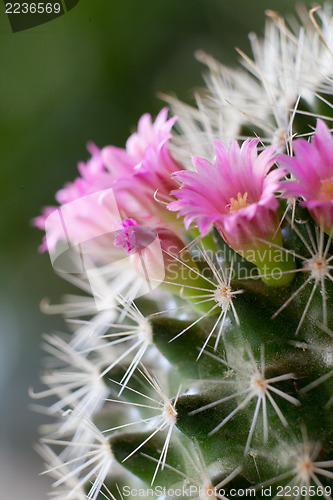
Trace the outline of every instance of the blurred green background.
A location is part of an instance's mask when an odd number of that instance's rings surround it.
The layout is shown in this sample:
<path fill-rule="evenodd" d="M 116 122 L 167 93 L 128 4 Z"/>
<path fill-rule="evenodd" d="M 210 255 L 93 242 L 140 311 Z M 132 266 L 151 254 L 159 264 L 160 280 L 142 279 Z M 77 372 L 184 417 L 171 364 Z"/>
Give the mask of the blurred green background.
<path fill-rule="evenodd" d="M 77 161 L 88 159 L 85 145 L 90 139 L 100 146 L 111 144 L 122 146 L 142 113 L 148 111 L 155 115 L 164 104 L 157 97 L 158 92 L 172 93 L 190 102 L 192 89 L 202 84 L 202 67 L 193 57 L 194 51 L 199 48 L 211 53 L 222 62 L 235 65 L 238 59 L 233 47 L 237 45 L 249 53 L 248 31 L 263 33 L 264 10 L 268 8 L 284 13 L 293 11 L 295 2 L 291 0 L 235 0 L 231 3 L 224 0 L 81 0 L 74 9 L 62 17 L 35 28 L 12 34 L 3 2 L 0 6 L 0 41 L 1 61 L 0 84 L 1 217 L 0 316 L 0 388 L 2 396 L 0 406 L 0 498 L 46 500 L 50 480 L 36 475 L 44 468 L 42 462 L 32 447 L 37 438 L 37 427 L 45 418 L 29 410 L 28 386 L 39 388 L 38 379 L 42 366 L 41 334 L 63 328 L 62 319 L 43 315 L 39 309 L 39 301 L 46 296 L 57 302 L 69 286 L 53 273 L 48 256 L 36 253 L 42 234 L 29 226 L 31 218 L 38 215 L 41 207 L 53 203 L 55 191 L 75 177 Z"/>

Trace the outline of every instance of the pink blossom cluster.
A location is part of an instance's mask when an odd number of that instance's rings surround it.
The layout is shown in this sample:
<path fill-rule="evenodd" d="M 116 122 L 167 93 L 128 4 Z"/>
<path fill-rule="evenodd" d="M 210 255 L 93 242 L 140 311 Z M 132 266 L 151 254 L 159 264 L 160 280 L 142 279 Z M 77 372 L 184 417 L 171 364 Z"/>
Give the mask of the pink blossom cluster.
<path fill-rule="evenodd" d="M 172 212 L 178 212 L 177 217 L 183 216 L 186 231 L 195 224 L 204 237 L 214 226 L 232 249 L 244 255 L 250 249 L 257 249 L 268 242 L 275 242 L 279 226 L 277 195 L 300 197 L 316 221 L 328 232 L 333 228 L 333 138 L 327 126 L 319 119 L 311 143 L 302 138 L 293 141 L 294 157 L 285 154 L 275 155 L 275 146 L 271 146 L 258 153 L 258 139 L 246 140 L 241 146 L 234 139 L 227 148 L 220 140 L 215 141 L 215 163 L 199 157 L 193 157 L 193 170 L 185 170 L 170 154 L 168 143 L 171 136 L 170 132 L 176 118 L 167 119 L 168 110 L 163 108 L 154 122 L 148 113 L 140 118 L 137 131 L 130 136 L 124 149 L 113 146 L 107 146 L 101 149 L 91 143 L 87 145 L 92 158 L 86 163 L 79 163 L 78 168 L 80 176 L 56 193 L 56 198 L 60 207 L 46 207 L 41 216 L 34 219 L 34 224 L 47 232 L 41 247 L 42 251 L 54 249 L 58 241 L 67 236 L 71 243 L 86 241 L 96 241 L 90 248 L 94 258 L 108 259 L 109 252 L 121 248 L 132 254 L 142 249 L 157 236 L 161 239 L 163 251 L 168 252 L 168 245 L 172 243 L 179 249 L 183 248 L 182 233 Z M 286 173 L 293 174 L 294 180 L 284 180 Z M 64 218 L 66 229 L 64 237 Z"/>

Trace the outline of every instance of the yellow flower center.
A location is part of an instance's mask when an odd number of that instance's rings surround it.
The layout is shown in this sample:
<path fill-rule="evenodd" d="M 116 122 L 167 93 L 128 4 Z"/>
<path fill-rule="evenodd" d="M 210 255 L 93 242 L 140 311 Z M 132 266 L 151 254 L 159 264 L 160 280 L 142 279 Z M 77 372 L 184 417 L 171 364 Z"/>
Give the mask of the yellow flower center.
<path fill-rule="evenodd" d="M 246 191 L 243 196 L 242 196 L 240 192 L 239 191 L 237 195 L 237 201 L 233 198 L 230 199 L 229 211 L 232 215 L 236 213 L 241 209 L 246 207 L 250 205 L 247 202 L 248 193 Z M 332 183 L 332 190 L 333 188 L 333 181 Z"/>
<path fill-rule="evenodd" d="M 332 199 L 333 199 L 333 176 L 322 181 L 321 182 L 321 187 L 319 193 L 319 199 L 323 201 L 328 201 Z"/>

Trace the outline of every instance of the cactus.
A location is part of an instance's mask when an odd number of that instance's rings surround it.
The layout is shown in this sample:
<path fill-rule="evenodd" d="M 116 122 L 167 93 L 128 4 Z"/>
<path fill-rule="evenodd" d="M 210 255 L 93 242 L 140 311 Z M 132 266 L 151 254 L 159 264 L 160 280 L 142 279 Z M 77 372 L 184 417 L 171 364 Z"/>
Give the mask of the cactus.
<path fill-rule="evenodd" d="M 259 498 L 332 498 L 333 478 L 333 247 L 333 137 L 329 128 L 333 115 L 333 16 L 329 4 L 322 9 L 299 9 L 298 16 L 288 24 L 277 14 L 269 10 L 264 40 L 251 35 L 253 59 L 240 51 L 241 67 L 228 69 L 201 51 L 196 56 L 208 66 L 207 88 L 196 95 L 196 106 L 192 107 L 170 97 L 165 97 L 175 117 L 167 119 L 168 109 L 162 109 L 155 121 L 145 113 L 124 148 L 87 146 L 92 158 L 79 165 L 80 176 L 57 193 L 58 207 L 47 208 L 33 223 L 46 232 L 41 249 L 49 251 L 54 269 L 81 291 L 67 297 L 62 305 L 41 304 L 44 312 L 64 314 L 69 332 L 44 336 L 44 347 L 50 356 L 48 369 L 41 378 L 47 389 L 31 394 L 34 399 L 51 398 L 47 411 L 53 422 L 45 426 L 39 449 L 47 464 L 46 471 L 54 477 L 53 499 L 119 499 L 138 497 L 217 499 L 250 497 Z"/>

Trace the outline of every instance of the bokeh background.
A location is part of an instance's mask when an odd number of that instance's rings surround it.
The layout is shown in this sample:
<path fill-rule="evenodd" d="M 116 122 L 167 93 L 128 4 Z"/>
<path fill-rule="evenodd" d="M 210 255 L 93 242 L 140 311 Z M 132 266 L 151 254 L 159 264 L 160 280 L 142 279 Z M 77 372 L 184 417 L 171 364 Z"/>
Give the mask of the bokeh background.
<path fill-rule="evenodd" d="M 5 13 L 4 3 L 0 3 L 0 190 L 0 319 L 0 500 L 46 500 L 51 481 L 37 474 L 44 469 L 42 461 L 32 447 L 37 440 L 37 429 L 45 418 L 29 409 L 28 387 L 41 388 L 38 379 L 42 366 L 41 333 L 64 329 L 61 318 L 46 316 L 40 312 L 39 303 L 44 296 L 58 302 L 69 286 L 53 273 L 48 256 L 36 253 L 42 234 L 28 222 L 38 214 L 42 206 L 53 203 L 54 193 L 67 181 L 75 178 L 77 161 L 89 158 L 84 145 L 90 139 L 100 146 L 108 144 L 124 146 L 127 137 L 142 113 L 148 111 L 155 116 L 163 104 L 157 96 L 158 92 L 171 93 L 189 102 L 194 88 L 201 85 L 203 68 L 194 58 L 195 49 L 203 49 L 225 63 L 236 65 L 238 58 L 233 47 L 238 46 L 249 53 L 248 31 L 263 33 L 265 9 L 275 9 L 282 13 L 294 12 L 294 0 L 146 0 L 80 0 L 79 4 L 67 14 L 44 25 L 13 34 Z"/>

